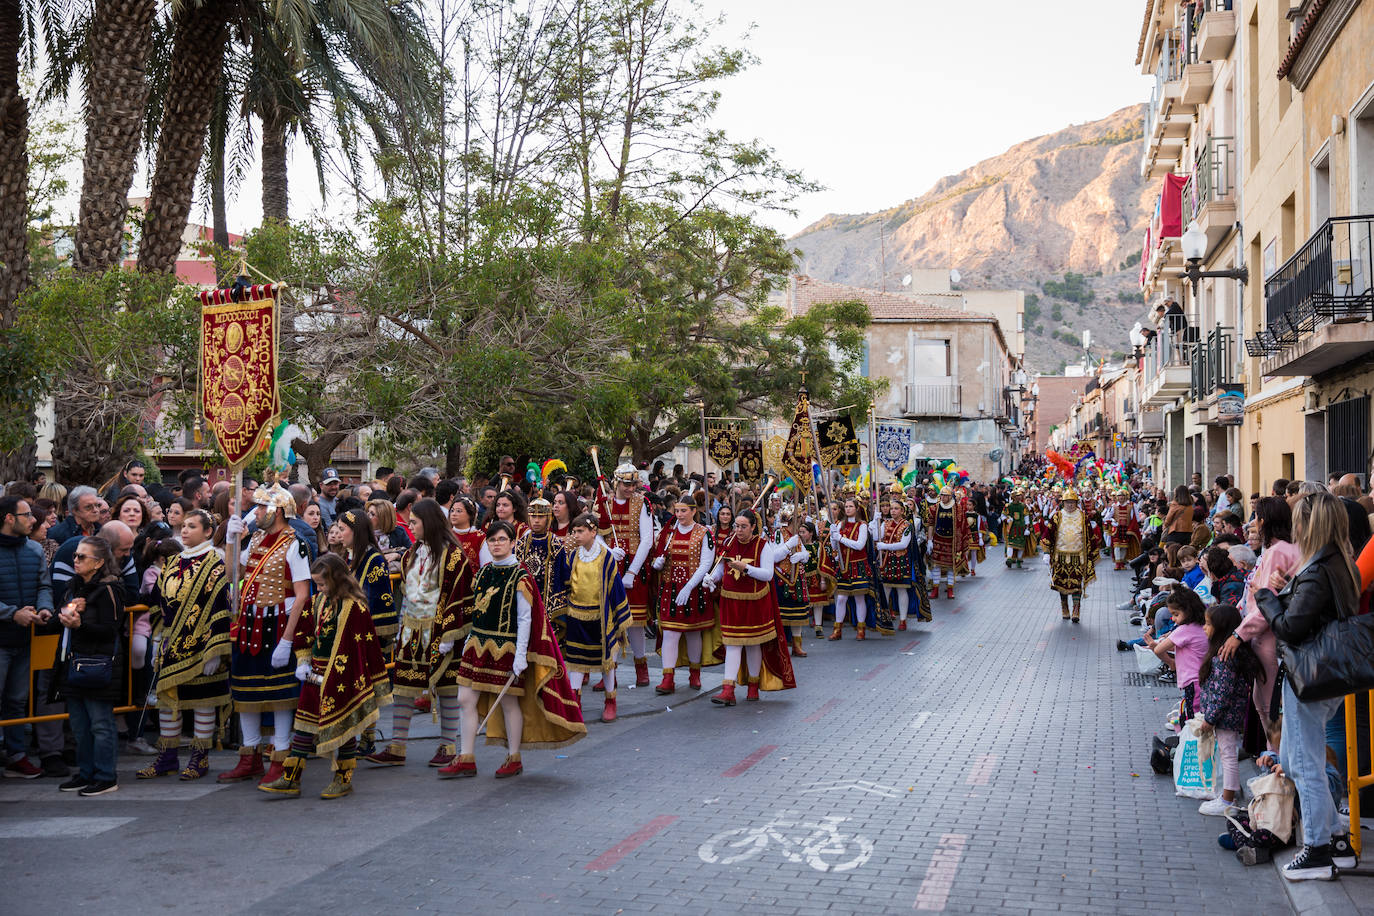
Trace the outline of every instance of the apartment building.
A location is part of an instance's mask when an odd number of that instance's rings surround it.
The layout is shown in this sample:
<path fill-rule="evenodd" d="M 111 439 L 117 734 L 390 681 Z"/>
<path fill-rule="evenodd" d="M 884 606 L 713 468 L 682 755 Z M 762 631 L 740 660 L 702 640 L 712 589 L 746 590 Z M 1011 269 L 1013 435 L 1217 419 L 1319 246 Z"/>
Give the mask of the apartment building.
<path fill-rule="evenodd" d="M 1137 48 L 1137 65 L 1155 81 L 1145 115 L 1141 172 L 1159 184 L 1142 252 L 1140 284 L 1150 307 L 1171 300 L 1181 304 L 1187 324 L 1165 324 L 1137 360 L 1134 395 L 1130 420 L 1121 431 L 1141 442 L 1157 467 L 1156 479 L 1171 486 L 1186 482 L 1195 471 L 1207 478 L 1234 471 L 1240 460 L 1242 437 L 1238 407 L 1247 389 L 1239 343 L 1244 319 L 1244 287 L 1238 279 L 1206 277 L 1193 284 L 1182 275 L 1190 265 L 1205 273 L 1233 270 L 1246 262 L 1239 217 L 1249 179 L 1240 164 L 1247 146 L 1242 132 L 1245 83 L 1237 16 L 1232 0 L 1149 0 Z"/>
<path fill-rule="evenodd" d="M 1324 480 L 1331 474 L 1359 473 L 1368 482 L 1371 457 L 1371 390 L 1374 386 L 1374 73 L 1374 5 L 1356 0 L 1305 0 L 1286 17 L 1270 4 L 1246 4 L 1247 31 L 1259 42 L 1257 110 L 1261 168 L 1278 180 L 1252 211 L 1247 202 L 1245 222 L 1252 260 L 1263 265 L 1263 283 L 1253 283 L 1248 298 L 1247 350 L 1251 372 L 1274 396 L 1246 410 L 1247 428 L 1252 423 L 1251 458 L 1241 477 L 1254 489 L 1277 476 Z M 1283 142 L 1273 151 L 1267 141 L 1277 120 Z"/>
<path fill-rule="evenodd" d="M 789 315 L 804 315 L 814 304 L 860 300 L 868 306 L 871 318 L 861 370 L 866 377 L 886 379 L 888 388 L 875 405 L 875 414 L 914 423 L 914 458 L 951 459 L 966 468 L 974 479 L 987 480 L 1010 468 L 1024 441 L 1021 409 L 1028 385 L 997 314 L 973 309 L 977 296 L 984 296 L 1020 327 L 1020 291 L 963 292 L 951 289 L 947 280 L 918 292 L 889 292 L 820 281 L 807 276 L 792 276 L 783 302 Z"/>

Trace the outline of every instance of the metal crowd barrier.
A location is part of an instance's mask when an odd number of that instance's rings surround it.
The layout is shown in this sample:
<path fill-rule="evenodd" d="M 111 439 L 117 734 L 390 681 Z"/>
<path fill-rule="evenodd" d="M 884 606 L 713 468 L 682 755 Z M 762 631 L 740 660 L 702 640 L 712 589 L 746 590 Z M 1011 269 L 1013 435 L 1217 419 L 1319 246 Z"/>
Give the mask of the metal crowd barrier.
<path fill-rule="evenodd" d="M 1357 855 L 1361 852 L 1360 802 L 1359 795 L 1361 789 L 1374 785 L 1374 772 L 1362 774 L 1359 768 L 1359 743 L 1357 705 L 1359 693 L 1346 696 L 1344 704 L 1347 760 L 1347 776 L 1350 816 L 1350 841 Z M 1369 737 L 1371 770 L 1374 770 L 1374 691 L 1370 691 L 1367 696 L 1370 733 Z"/>
<path fill-rule="evenodd" d="M 34 712 L 35 688 L 35 674 L 54 669 L 62 634 L 37 634 L 31 624 L 30 629 L 29 685 L 26 716 L 17 718 L 0 720 L 0 728 L 11 726 L 66 720 L 69 716 L 65 713 L 36 716 Z M 126 687 L 125 704 L 114 709 L 115 714 L 141 710 L 145 707 L 134 703 L 131 658 L 128 648 L 132 641 L 134 622 L 138 614 L 151 610 L 147 605 L 129 605 L 124 609 L 128 615 L 128 631 L 125 652 L 125 681 Z"/>

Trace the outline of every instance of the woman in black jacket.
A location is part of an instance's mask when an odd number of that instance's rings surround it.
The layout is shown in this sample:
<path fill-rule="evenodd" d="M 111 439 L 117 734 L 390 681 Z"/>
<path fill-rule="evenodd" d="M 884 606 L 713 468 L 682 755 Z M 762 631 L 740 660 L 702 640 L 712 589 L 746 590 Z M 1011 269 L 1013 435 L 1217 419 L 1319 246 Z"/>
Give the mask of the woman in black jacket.
<path fill-rule="evenodd" d="M 1258 605 L 1278 640 L 1290 646 L 1301 645 L 1316 636 L 1328 623 L 1357 613 L 1359 576 L 1350 554 L 1347 515 L 1339 499 L 1324 491 L 1304 495 L 1294 508 L 1292 529 L 1301 554 L 1300 565 L 1290 582 L 1274 571 L 1268 585 L 1279 593 L 1261 589 L 1256 595 Z M 1283 711 L 1280 761 L 1284 773 L 1295 782 L 1302 811 L 1303 850 L 1282 872 L 1287 880 L 1332 880 L 1338 867 L 1353 868 L 1359 863 L 1346 834 L 1337 834 L 1336 806 L 1326 778 L 1326 724 L 1342 710 L 1343 697 L 1314 701 L 1299 701 L 1288 679 L 1283 683 Z"/>
<path fill-rule="evenodd" d="M 67 682 L 64 662 L 59 690 L 65 702 L 77 747 L 78 775 L 58 787 L 63 791 L 77 791 L 83 796 L 101 795 L 117 790 L 117 733 L 113 709 L 122 685 L 118 648 L 118 637 L 124 614 L 123 589 L 113 553 L 107 541 L 99 537 L 84 537 L 79 544 L 73 559 L 74 572 L 68 601 L 59 614 L 60 623 L 67 628 L 63 656 L 108 657 L 111 661 L 112 675 L 108 684 L 96 687 L 79 687 Z"/>

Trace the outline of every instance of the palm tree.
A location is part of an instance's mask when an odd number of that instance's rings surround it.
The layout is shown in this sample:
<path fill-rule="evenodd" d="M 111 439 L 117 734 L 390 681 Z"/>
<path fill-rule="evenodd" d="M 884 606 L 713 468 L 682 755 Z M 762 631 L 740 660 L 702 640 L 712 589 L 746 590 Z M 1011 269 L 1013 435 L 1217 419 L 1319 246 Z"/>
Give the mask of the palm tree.
<path fill-rule="evenodd" d="M 0 0 L 0 330 L 9 329 L 15 318 L 18 297 L 29 284 L 28 227 L 28 156 L 27 152 L 29 113 L 28 104 L 20 86 L 21 59 L 34 51 L 28 41 L 35 9 L 23 0 Z"/>
<path fill-rule="evenodd" d="M 83 166 L 83 179 L 73 265 L 81 271 L 101 272 L 117 265 L 122 256 L 128 192 L 133 180 L 148 91 L 145 70 L 153 45 L 153 24 L 159 0 L 95 0 L 93 15 L 90 19 L 86 100 L 86 147 Z"/>

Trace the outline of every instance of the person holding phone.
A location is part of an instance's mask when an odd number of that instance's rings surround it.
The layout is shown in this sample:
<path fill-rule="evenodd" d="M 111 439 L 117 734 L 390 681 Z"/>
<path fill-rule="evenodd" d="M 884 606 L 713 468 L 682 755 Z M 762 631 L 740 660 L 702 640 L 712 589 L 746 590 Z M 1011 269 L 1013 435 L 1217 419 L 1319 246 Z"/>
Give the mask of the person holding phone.
<path fill-rule="evenodd" d="M 101 537 L 84 537 L 79 543 L 73 558 L 74 573 L 67 602 L 59 613 L 59 621 L 65 629 L 58 692 L 65 701 L 76 745 L 78 774 L 58 787 L 61 791 L 76 792 L 87 798 L 117 791 L 117 733 L 113 707 L 120 693 L 121 679 L 118 675 L 118 632 L 125 608 L 120 574 L 110 544 Z M 80 679 L 75 662 L 107 660 L 105 681 L 98 678 Z"/>

